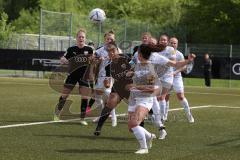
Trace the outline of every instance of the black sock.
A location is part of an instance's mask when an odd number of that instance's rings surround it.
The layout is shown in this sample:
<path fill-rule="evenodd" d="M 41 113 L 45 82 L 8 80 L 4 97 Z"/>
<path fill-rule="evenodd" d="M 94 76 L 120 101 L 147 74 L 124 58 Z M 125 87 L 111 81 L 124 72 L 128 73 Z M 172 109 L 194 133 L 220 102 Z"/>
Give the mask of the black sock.
<path fill-rule="evenodd" d="M 86 110 L 88 102 L 88 99 L 82 99 L 81 102 L 81 111 L 80 118 L 85 118 L 86 114 Z"/>
<path fill-rule="evenodd" d="M 140 124 L 141 127 L 144 127 L 144 119 Z"/>
<path fill-rule="evenodd" d="M 165 126 L 161 126 L 159 129 L 159 131 L 160 131 L 166 128 Z"/>
<path fill-rule="evenodd" d="M 57 105 L 58 110 L 61 111 L 65 104 L 66 100 L 67 99 L 65 99 L 61 96 L 60 95 L 59 101 Z"/>
<path fill-rule="evenodd" d="M 95 101 L 95 99 L 91 98 L 88 104 L 89 107 L 91 108 Z"/>
<path fill-rule="evenodd" d="M 102 110 L 101 115 L 98 122 L 96 129 L 96 131 L 100 131 L 104 123 L 107 119 L 110 114 L 110 112 L 113 110 L 105 106 Z"/>
<path fill-rule="evenodd" d="M 149 112 L 149 114 L 153 115 L 151 114 L 153 114 L 153 110 L 151 109 Z"/>

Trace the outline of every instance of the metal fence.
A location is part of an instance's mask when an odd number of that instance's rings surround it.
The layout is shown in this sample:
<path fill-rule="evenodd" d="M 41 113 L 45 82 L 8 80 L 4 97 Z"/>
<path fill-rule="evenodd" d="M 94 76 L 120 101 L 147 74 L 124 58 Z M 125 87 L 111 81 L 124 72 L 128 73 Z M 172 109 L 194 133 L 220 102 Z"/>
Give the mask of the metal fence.
<path fill-rule="evenodd" d="M 75 44 L 77 40 L 73 37 L 61 36 L 48 35 L 30 34 L 16 34 L 9 38 L 7 45 L 3 48 L 13 49 L 34 50 L 57 51 L 66 51 L 66 49 L 70 46 Z M 184 43 L 180 43 L 178 49 L 183 53 L 186 55 L 191 52 L 193 53 L 197 53 L 198 55 L 202 56 L 206 53 L 208 53 L 212 56 L 217 57 L 230 57 L 228 58 L 240 57 L 240 45 L 228 45 L 206 44 L 200 44 Z M 139 40 L 140 38 L 139 36 L 138 39 L 118 41 L 120 48 L 124 50 L 124 53 L 131 53 L 134 46 L 135 46 L 141 43 Z M 41 40 L 39 42 L 39 38 L 40 36 Z M 91 40 L 92 39 L 88 39 L 88 41 Z M 126 46 L 130 46 L 128 47 L 126 49 Z"/>
<path fill-rule="evenodd" d="M 29 50 L 61 51 L 65 51 L 68 47 L 73 45 L 76 43 L 75 36 L 76 32 L 81 28 L 85 28 L 87 31 L 87 40 L 94 42 L 96 47 L 101 45 L 103 42 L 103 36 L 105 32 L 113 29 L 116 35 L 116 39 L 121 49 L 126 53 L 131 53 L 134 46 L 140 43 L 141 35 L 144 32 L 149 32 L 157 38 L 163 33 L 168 33 L 169 35 L 173 35 L 179 38 L 180 43 L 179 46 L 179 50 L 186 55 L 191 52 L 195 53 L 199 56 L 203 56 L 205 53 L 209 53 L 213 57 L 222 57 L 231 58 L 240 57 L 240 45 L 234 45 L 228 44 L 224 45 L 220 44 L 197 44 L 185 43 L 185 28 L 180 28 L 174 31 L 169 28 L 156 24 L 150 24 L 147 22 L 142 22 L 135 20 L 117 19 L 113 19 L 107 18 L 104 22 L 100 24 L 91 22 L 87 16 L 79 15 L 71 13 L 64 13 L 41 10 L 39 26 L 40 28 L 39 33 L 33 34 L 15 34 L 10 36 L 8 40 L 4 42 L 4 47 L 2 44 L 2 48 L 14 49 Z M 19 72 L 20 75 L 25 76 L 27 72 Z M 16 71 L 15 70 L 14 75 L 18 75 Z M 37 78 L 40 73 L 37 74 Z"/>

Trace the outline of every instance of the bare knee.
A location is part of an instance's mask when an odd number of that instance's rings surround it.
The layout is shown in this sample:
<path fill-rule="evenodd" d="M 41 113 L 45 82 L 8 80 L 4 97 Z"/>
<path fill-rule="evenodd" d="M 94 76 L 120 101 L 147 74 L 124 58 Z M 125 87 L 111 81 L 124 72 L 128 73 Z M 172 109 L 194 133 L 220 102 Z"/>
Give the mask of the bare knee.
<path fill-rule="evenodd" d="M 133 128 L 139 125 L 137 123 L 133 123 L 131 122 L 129 123 L 128 124 L 128 128 L 129 132 L 133 132 L 132 129 Z"/>
<path fill-rule="evenodd" d="M 185 98 L 183 93 L 177 93 L 177 97 L 179 101 L 181 101 Z"/>

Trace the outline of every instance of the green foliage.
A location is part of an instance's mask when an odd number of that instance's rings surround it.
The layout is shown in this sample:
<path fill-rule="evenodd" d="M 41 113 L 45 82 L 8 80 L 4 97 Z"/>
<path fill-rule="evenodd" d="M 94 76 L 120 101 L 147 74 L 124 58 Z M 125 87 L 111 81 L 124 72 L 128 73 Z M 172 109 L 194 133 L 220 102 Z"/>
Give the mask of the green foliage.
<path fill-rule="evenodd" d="M 11 21 L 17 19 L 20 15 L 21 17 L 20 13 L 22 9 L 29 10 L 30 12 L 34 11 L 34 10 L 39 8 L 39 0 L 0 0 L 0 4 L 3 9 L 4 12 L 8 14 L 10 22 Z"/>
<path fill-rule="evenodd" d="M 240 23 L 238 15 L 240 14 L 240 5 L 239 1 L 235 0 L 219 0 L 215 1 L 209 0 L 198 0 L 197 3 L 192 3 L 186 4 L 182 7 L 186 10 L 181 21 L 181 23 L 186 25 L 188 32 L 187 38 L 189 42 L 213 43 L 238 43 L 238 36 L 240 33 L 239 29 Z"/>
<path fill-rule="evenodd" d="M 8 15 L 6 13 L 2 12 L 0 15 L 1 16 L 0 23 L 0 47 L 4 48 L 7 43 L 8 40 L 11 35 L 12 35 L 14 28 L 11 24 L 10 22 L 9 24 L 7 23 L 8 19 Z"/>
<path fill-rule="evenodd" d="M 39 15 L 40 15 L 39 11 L 35 10 L 36 11 L 31 12 L 28 10 L 23 9 L 20 13 L 20 17 L 14 21 L 13 20 L 13 25 L 16 26 L 16 31 L 19 33 L 39 33 Z"/>
<path fill-rule="evenodd" d="M 240 0 L 218 0 L 214 1 L 210 0 L 153 0 L 149 1 L 131 0 L 103 0 L 99 1 L 93 0 L 20 0 L 7 0 L 9 1 L 0 0 L 0 12 L 4 11 L 8 14 L 10 23 L 11 21 L 16 28 L 16 31 L 20 33 L 39 33 L 39 15 L 40 8 L 47 10 L 61 12 L 73 13 L 73 32 L 82 26 L 93 27 L 92 30 L 97 30 L 97 26 L 92 24 L 87 24 L 87 17 L 89 12 L 94 8 L 101 8 L 106 12 L 108 19 L 105 25 L 113 21 L 112 25 L 104 28 L 115 28 L 115 30 L 120 30 L 118 34 L 124 34 L 122 30 L 123 25 L 129 29 L 127 34 L 139 37 L 141 31 L 151 31 L 156 36 L 163 32 L 179 37 L 180 41 L 185 41 L 195 43 L 238 43 L 238 39 L 240 23 L 238 16 L 240 13 Z M 122 21 L 114 23 L 114 20 L 109 19 L 118 19 L 115 21 Z M 83 16 L 86 19 L 78 19 Z M 127 20 L 128 24 L 125 24 L 125 20 Z M 60 33 L 63 35 L 67 33 Z"/>

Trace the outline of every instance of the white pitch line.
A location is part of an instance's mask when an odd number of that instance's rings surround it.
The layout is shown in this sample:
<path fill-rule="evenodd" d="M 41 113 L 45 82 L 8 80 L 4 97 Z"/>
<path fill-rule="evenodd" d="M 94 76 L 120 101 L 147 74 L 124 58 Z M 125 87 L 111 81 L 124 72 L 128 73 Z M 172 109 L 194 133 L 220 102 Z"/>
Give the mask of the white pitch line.
<path fill-rule="evenodd" d="M 236 107 L 224 106 L 210 105 L 211 107 L 218 108 L 223 108 L 236 109 L 240 109 L 240 107 Z"/>
<path fill-rule="evenodd" d="M 189 107 L 192 109 L 204 108 L 208 108 L 212 106 L 210 105 L 205 105 L 201 106 Z M 173 109 L 168 110 L 170 111 L 174 111 L 183 110 L 185 108 L 175 108 Z"/>
<path fill-rule="evenodd" d="M 10 125 L 0 126 L 0 129 L 7 128 L 21 127 L 26 126 L 31 126 L 35 125 L 48 124 L 57 123 L 66 122 L 70 122 L 80 120 L 80 118 L 75 118 L 77 119 L 70 119 L 66 120 L 54 121 L 36 122 L 30 123 L 16 124 Z M 214 107 L 215 108 L 232 108 L 236 109 L 237 108 L 239 109 L 240 107 L 234 107 L 224 106 L 208 105 L 205 105 L 201 106 L 190 107 L 191 109 L 206 108 Z M 173 111 L 183 110 L 183 108 L 174 108 L 169 110 L 170 112 Z M 124 113 L 122 114 L 117 114 L 117 117 L 125 116 L 128 114 Z M 95 117 L 88 117 L 84 119 L 88 120 L 91 120 L 97 118 Z"/>
<path fill-rule="evenodd" d="M 26 83 L 22 82 L 24 83 L 18 82 L 0 82 L 0 85 L 7 85 L 5 84 L 10 85 L 22 85 L 35 86 L 46 86 L 50 84 L 48 83 L 34 83 L 28 82 L 30 83 Z"/>
<path fill-rule="evenodd" d="M 184 93 L 195 94 L 209 95 L 214 95 L 227 96 L 240 96 L 240 94 L 226 94 L 222 93 L 224 94 L 214 93 L 200 92 L 186 92 Z"/>

